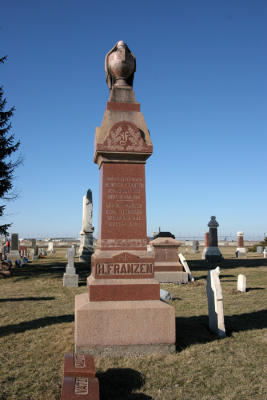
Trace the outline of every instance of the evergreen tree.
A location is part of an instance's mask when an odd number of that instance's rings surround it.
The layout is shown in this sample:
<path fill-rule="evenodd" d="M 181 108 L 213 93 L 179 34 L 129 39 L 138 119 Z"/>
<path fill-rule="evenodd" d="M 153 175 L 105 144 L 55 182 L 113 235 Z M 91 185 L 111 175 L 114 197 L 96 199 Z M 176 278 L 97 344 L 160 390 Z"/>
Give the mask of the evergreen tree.
<path fill-rule="evenodd" d="M 6 100 L 4 97 L 3 89 L 4 88 L 0 87 L 0 198 L 2 201 L 9 200 L 16 198 L 16 194 L 12 193 L 13 184 L 12 182 L 14 171 L 21 161 L 21 160 L 12 161 L 11 155 L 19 149 L 20 141 L 16 142 L 13 134 L 9 134 L 11 127 L 10 119 L 13 115 L 15 108 L 11 107 L 10 109 L 5 111 L 6 105 Z M 0 234 L 6 235 L 9 227 L 12 225 L 10 224 L 0 225 Z M 1 204 L 0 207 L 0 217 L 2 217 L 5 209 L 5 205 Z M 4 63 L 7 57 L 0 58 L 0 63 Z"/>

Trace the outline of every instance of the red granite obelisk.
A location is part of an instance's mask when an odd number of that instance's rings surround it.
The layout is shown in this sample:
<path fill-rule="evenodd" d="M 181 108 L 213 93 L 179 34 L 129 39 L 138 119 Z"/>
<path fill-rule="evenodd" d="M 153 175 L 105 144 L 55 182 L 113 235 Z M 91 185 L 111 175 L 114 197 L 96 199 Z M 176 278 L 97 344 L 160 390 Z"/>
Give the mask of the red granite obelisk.
<path fill-rule="evenodd" d="M 244 233 L 242 232 L 237 232 L 237 246 L 236 253 L 239 259 L 240 258 L 247 258 L 246 249 L 244 246 Z"/>
<path fill-rule="evenodd" d="M 160 301 L 160 285 L 154 278 L 154 259 L 152 253 L 147 251 L 146 208 L 145 173 L 145 164 L 153 150 L 151 139 L 143 115 L 140 111 L 140 104 L 136 102 L 132 87 L 135 68 L 135 58 L 125 43 L 120 40 L 107 55 L 105 65 L 107 82 L 110 90 L 110 95 L 104 115 L 101 127 L 96 129 L 94 162 L 98 164 L 100 174 L 99 217 L 99 236 L 96 250 L 91 259 L 92 272 L 87 281 L 88 293 L 76 296 L 75 301 L 75 343 L 77 352 L 88 352 L 94 354 L 114 353 L 118 354 L 131 353 L 169 352 L 174 350 L 175 336 L 175 317 L 174 308 Z"/>

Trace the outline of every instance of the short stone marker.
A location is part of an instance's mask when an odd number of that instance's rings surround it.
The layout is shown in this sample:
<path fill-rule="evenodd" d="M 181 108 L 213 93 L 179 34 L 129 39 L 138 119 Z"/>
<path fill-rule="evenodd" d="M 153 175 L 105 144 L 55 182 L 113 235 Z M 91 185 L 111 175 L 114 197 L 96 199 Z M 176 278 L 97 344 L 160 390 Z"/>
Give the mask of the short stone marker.
<path fill-rule="evenodd" d="M 19 236 L 17 233 L 13 233 L 12 235 L 11 233 L 11 243 L 10 252 L 8 255 L 8 259 L 9 259 L 15 262 L 16 259 L 20 260 L 19 245 Z"/>
<path fill-rule="evenodd" d="M 75 249 L 73 248 L 69 248 L 68 250 L 67 248 L 68 265 L 67 263 L 66 271 L 63 276 L 63 286 L 76 287 L 78 287 L 78 274 L 76 274 L 76 271 L 74 265 Z"/>
<path fill-rule="evenodd" d="M 263 247 L 261 246 L 257 246 L 257 252 L 258 254 L 262 254 L 263 252 Z"/>
<path fill-rule="evenodd" d="M 192 248 L 193 254 L 195 254 L 199 253 L 199 241 L 197 240 L 193 240 Z"/>
<path fill-rule="evenodd" d="M 86 400 L 99 400 L 99 384 L 97 378 L 79 377 L 72 377 L 64 376 L 63 381 L 62 387 L 61 400 L 77 400 L 81 399 Z"/>
<path fill-rule="evenodd" d="M 263 252 L 264 259 L 265 258 L 267 258 L 267 249 L 265 248 Z"/>
<path fill-rule="evenodd" d="M 95 378 L 95 368 L 94 361 L 93 357 L 87 354 L 77 353 L 66 353 L 64 356 L 64 372 L 63 379 L 61 396 L 61 400 L 77 400 L 81 399 L 86 400 L 99 400 L 99 383 L 97 378 Z"/>
<path fill-rule="evenodd" d="M 49 243 L 48 241 L 48 245 L 47 252 L 50 254 L 54 254 L 54 244 L 51 240 Z"/>
<path fill-rule="evenodd" d="M 242 274 L 239 274 L 238 277 L 237 286 L 237 290 L 242 292 L 246 292 L 246 276 Z"/>
<path fill-rule="evenodd" d="M 94 377 L 95 375 L 95 368 L 94 359 L 92 355 L 80 353 L 65 353 L 64 356 L 64 376 L 76 377 L 77 376 L 90 377 Z"/>
<path fill-rule="evenodd" d="M 222 290 L 220 282 L 219 276 L 216 270 L 209 270 L 208 273 L 206 290 L 207 292 L 208 303 L 209 321 L 209 329 L 221 338 L 226 337 L 224 320 L 223 303 L 223 299 Z"/>
<path fill-rule="evenodd" d="M 193 282 L 195 280 L 191 273 L 191 271 L 185 258 L 182 253 L 179 253 L 178 258 L 179 256 L 180 261 L 182 264 L 185 270 L 188 275 L 189 280 Z"/>
<path fill-rule="evenodd" d="M 27 247 L 28 246 L 24 246 L 20 245 L 19 248 L 19 250 L 21 257 L 26 257 L 28 256 Z"/>

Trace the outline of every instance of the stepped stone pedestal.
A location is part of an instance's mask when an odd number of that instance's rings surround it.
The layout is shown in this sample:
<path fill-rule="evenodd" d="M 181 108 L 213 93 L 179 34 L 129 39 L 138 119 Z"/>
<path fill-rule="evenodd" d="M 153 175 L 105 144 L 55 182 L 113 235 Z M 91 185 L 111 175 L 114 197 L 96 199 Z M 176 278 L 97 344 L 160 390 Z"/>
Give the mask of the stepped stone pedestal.
<path fill-rule="evenodd" d="M 171 237 L 159 237 L 149 242 L 152 247 L 155 258 L 154 269 L 155 275 L 155 279 L 162 283 L 188 283 L 188 274 L 183 271 L 183 267 L 179 260 L 178 254 L 178 250 L 181 243 Z"/>
<path fill-rule="evenodd" d="M 96 129 L 94 162 L 98 164 L 100 176 L 99 221 L 99 234 L 97 249 L 91 258 L 92 271 L 87 280 L 88 292 L 75 297 L 75 342 L 76 352 L 99 354 L 136 354 L 159 352 L 165 353 L 175 350 L 175 315 L 174 308 L 160 301 L 160 285 L 154 278 L 154 256 L 147 249 L 145 175 L 145 163 L 152 153 L 153 149 L 150 135 L 132 89 L 133 75 L 135 68 L 135 58 L 126 45 L 119 41 L 106 56 L 106 71 L 110 94 L 101 127 Z"/>

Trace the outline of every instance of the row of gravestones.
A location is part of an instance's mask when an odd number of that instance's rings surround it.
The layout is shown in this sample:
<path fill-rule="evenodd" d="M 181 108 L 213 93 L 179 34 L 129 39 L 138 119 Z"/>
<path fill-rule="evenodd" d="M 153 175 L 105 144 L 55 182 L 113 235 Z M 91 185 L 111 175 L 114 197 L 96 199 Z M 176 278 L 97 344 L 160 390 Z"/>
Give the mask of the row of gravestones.
<path fill-rule="evenodd" d="M 209 329 L 220 337 L 225 337 L 225 331 L 223 307 L 223 301 L 222 290 L 219 278 L 220 269 L 218 266 L 217 268 L 208 272 L 207 285 L 208 308 L 209 312 Z M 63 278 L 63 286 L 78 286 L 78 276 L 75 269 L 74 265 L 75 249 L 71 248 L 67 250 L 68 263 Z M 242 292 L 246 292 L 246 278 L 244 274 L 239 274 L 237 284 L 237 290 Z M 189 267 L 187 262 L 181 252 L 179 258 L 185 270 L 188 275 L 189 280 L 193 282 L 194 278 Z M 164 299 L 168 299 L 168 295 L 166 291 L 164 294 L 162 290 L 161 295 Z"/>

